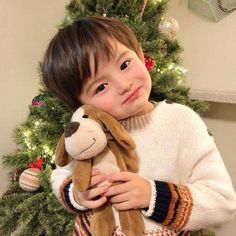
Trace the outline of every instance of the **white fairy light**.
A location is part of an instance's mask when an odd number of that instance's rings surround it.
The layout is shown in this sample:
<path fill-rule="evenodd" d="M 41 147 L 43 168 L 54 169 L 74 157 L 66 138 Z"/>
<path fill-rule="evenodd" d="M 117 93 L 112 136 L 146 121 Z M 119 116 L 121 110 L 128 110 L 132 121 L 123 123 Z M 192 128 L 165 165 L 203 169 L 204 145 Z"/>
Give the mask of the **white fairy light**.
<path fill-rule="evenodd" d="M 36 126 L 34 127 L 38 127 L 40 123 L 39 121 L 35 121 L 34 125 Z"/>
<path fill-rule="evenodd" d="M 27 130 L 23 132 L 24 137 L 29 137 L 31 135 L 31 131 Z"/>
<path fill-rule="evenodd" d="M 153 0 L 154 5 L 155 4 L 163 2 L 163 0 Z"/>
<path fill-rule="evenodd" d="M 44 153 L 50 156 L 54 155 L 53 154 L 53 151 L 46 145 L 45 145 L 41 148 L 43 148 Z"/>
<path fill-rule="evenodd" d="M 54 153 L 51 157 L 51 163 L 55 163 L 55 155 Z"/>
<path fill-rule="evenodd" d="M 172 62 L 170 65 L 169 63 L 168 69 L 170 70 L 174 68 L 174 64 Z"/>

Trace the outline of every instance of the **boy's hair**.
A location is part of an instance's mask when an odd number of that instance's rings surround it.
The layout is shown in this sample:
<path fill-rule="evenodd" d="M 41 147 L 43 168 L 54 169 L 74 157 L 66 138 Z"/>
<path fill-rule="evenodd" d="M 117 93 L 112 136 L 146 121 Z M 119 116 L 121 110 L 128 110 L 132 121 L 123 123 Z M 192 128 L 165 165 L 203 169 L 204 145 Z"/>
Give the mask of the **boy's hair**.
<path fill-rule="evenodd" d="M 67 26 L 59 31 L 52 39 L 47 49 L 42 63 L 43 81 L 49 92 L 56 96 L 67 104 L 68 108 L 72 111 L 76 110 L 81 104 L 78 97 L 86 80 L 91 76 L 91 60 L 94 60 L 94 70 L 96 75 L 99 64 L 99 59 L 105 59 L 109 60 L 114 54 L 114 49 L 111 44 L 111 40 L 115 40 L 121 43 L 139 55 L 139 44 L 133 32 L 123 23 L 113 18 L 102 17 L 98 16 L 91 16 L 78 19 L 72 24 Z"/>

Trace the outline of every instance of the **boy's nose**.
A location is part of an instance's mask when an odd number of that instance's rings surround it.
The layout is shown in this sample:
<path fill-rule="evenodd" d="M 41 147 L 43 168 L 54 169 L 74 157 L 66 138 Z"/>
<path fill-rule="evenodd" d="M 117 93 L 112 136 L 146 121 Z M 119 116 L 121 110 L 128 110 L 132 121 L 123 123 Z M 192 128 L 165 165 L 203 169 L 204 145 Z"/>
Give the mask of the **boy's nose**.
<path fill-rule="evenodd" d="M 132 80 L 124 78 L 121 78 L 119 81 L 119 83 L 120 95 L 124 94 L 129 91 L 130 91 L 133 85 L 133 84 Z"/>

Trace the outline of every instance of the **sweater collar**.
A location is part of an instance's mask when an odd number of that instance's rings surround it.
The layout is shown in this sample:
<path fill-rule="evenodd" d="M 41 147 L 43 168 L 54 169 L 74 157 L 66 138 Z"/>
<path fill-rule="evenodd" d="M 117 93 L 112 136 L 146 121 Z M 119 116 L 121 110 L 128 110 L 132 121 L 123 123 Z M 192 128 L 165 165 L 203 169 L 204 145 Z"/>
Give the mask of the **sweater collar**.
<path fill-rule="evenodd" d="M 151 101 L 153 103 L 154 107 L 154 109 L 150 112 L 143 115 L 136 116 L 130 117 L 126 119 L 120 121 L 120 122 L 127 131 L 130 132 L 136 130 L 142 130 L 146 128 L 149 124 L 153 118 L 154 113 L 157 108 L 159 102 Z"/>

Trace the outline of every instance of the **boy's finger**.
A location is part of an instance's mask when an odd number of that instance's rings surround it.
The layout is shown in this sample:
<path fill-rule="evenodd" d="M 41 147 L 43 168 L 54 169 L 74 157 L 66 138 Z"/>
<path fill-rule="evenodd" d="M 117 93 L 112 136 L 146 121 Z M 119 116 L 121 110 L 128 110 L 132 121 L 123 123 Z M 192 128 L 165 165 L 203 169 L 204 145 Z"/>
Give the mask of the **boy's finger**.
<path fill-rule="evenodd" d="M 104 181 L 105 181 L 106 177 L 105 175 L 101 174 L 97 175 L 96 175 L 92 177 L 91 178 L 89 187 L 92 187 L 99 183 L 100 183 Z"/>
<path fill-rule="evenodd" d="M 101 187 L 99 187 L 89 190 L 88 189 L 87 199 L 91 200 L 92 199 L 102 194 L 106 193 L 109 189 L 109 187 L 105 186 Z"/>
<path fill-rule="evenodd" d="M 127 172 L 117 172 L 117 173 L 107 176 L 107 180 L 111 182 L 119 181 L 123 181 L 125 182 L 130 181 L 133 177 L 133 173 Z"/>
<path fill-rule="evenodd" d="M 91 172 L 91 176 L 99 175 L 100 174 L 100 170 L 97 168 L 92 168 Z"/>
<path fill-rule="evenodd" d="M 103 196 L 103 197 L 100 198 L 96 200 L 88 201 L 85 202 L 86 206 L 87 207 L 91 209 L 93 209 L 99 207 L 104 204 L 107 200 L 107 198 Z"/>
<path fill-rule="evenodd" d="M 114 196 L 110 198 L 110 202 L 114 204 L 125 202 L 129 200 L 130 198 L 129 194 L 125 193 L 124 194 L 114 195 Z"/>
<path fill-rule="evenodd" d="M 129 184 L 125 183 L 120 183 L 122 184 L 118 184 L 111 187 L 109 189 L 104 195 L 105 196 L 111 196 L 120 194 L 125 193 L 129 191 L 130 191 L 130 189 Z"/>
<path fill-rule="evenodd" d="M 113 204 L 113 207 L 118 210 L 126 210 L 133 209 L 133 208 L 129 201 L 125 201 L 125 202 Z"/>

